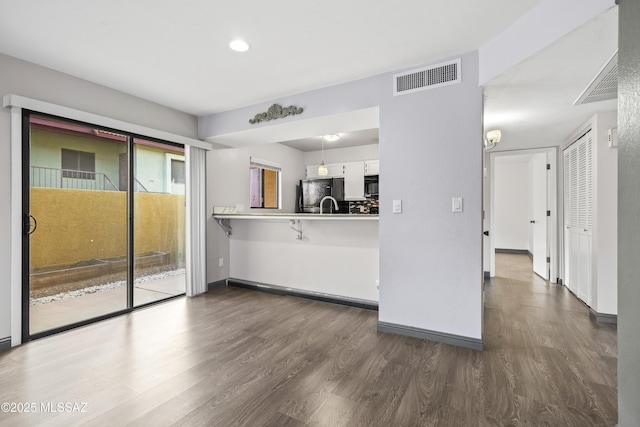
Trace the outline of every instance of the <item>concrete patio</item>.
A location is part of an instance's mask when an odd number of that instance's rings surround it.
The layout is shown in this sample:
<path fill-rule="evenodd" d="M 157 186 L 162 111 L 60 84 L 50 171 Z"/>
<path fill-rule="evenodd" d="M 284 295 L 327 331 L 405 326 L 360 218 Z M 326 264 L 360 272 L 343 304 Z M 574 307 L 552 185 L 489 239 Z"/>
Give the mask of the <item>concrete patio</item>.
<path fill-rule="evenodd" d="M 126 286 L 121 286 L 116 288 L 104 290 L 75 297 L 41 304 L 31 304 L 30 309 L 30 333 L 35 334 L 63 326 L 79 322 L 121 310 L 126 309 Z M 172 276 L 138 283 L 134 285 L 134 305 L 138 306 L 154 302 L 185 293 L 185 274 Z"/>

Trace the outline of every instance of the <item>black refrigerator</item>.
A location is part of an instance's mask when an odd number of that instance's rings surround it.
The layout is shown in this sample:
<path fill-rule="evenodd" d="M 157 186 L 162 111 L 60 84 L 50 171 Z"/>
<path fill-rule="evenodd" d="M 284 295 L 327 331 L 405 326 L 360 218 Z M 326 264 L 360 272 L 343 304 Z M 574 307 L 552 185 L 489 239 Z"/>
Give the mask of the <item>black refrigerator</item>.
<path fill-rule="evenodd" d="M 325 196 L 334 196 L 334 181 L 331 177 L 326 179 L 302 180 L 300 182 L 300 194 L 298 203 L 299 211 L 305 213 L 320 213 L 320 203 Z M 328 212 L 330 208 L 331 201 L 325 201 L 325 207 Z"/>

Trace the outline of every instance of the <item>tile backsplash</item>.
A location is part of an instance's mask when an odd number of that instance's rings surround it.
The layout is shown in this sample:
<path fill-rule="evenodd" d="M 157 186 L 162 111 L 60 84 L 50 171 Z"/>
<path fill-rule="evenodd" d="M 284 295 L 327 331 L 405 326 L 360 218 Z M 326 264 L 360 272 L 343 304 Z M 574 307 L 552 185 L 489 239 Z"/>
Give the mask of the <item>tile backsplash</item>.
<path fill-rule="evenodd" d="M 349 213 L 354 214 L 379 214 L 379 203 L 378 199 L 368 199 L 361 201 L 349 201 Z"/>

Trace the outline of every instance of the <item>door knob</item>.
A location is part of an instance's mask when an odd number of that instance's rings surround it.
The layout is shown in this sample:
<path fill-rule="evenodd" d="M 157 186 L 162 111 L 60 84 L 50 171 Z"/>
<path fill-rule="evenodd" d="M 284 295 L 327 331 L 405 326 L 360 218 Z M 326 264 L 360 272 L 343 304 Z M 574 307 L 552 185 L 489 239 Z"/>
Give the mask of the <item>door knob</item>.
<path fill-rule="evenodd" d="M 534 220 L 530 220 L 531 225 L 532 224 L 535 224 L 537 222 Z"/>
<path fill-rule="evenodd" d="M 482 233 L 486 236 L 489 236 L 489 231 L 485 231 Z"/>

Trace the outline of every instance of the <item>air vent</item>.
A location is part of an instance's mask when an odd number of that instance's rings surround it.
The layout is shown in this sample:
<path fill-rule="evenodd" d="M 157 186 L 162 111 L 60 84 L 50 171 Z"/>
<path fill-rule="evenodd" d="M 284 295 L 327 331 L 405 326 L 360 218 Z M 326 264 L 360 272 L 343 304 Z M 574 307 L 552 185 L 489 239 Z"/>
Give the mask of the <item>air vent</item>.
<path fill-rule="evenodd" d="M 608 100 L 615 99 L 617 98 L 618 55 L 617 51 L 604 67 L 574 103 L 576 105 Z"/>
<path fill-rule="evenodd" d="M 394 96 L 406 94 L 429 89 L 460 83 L 461 81 L 461 59 L 454 60 L 394 75 Z"/>

